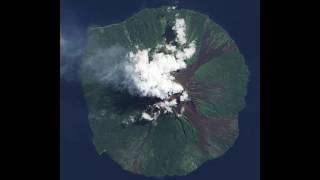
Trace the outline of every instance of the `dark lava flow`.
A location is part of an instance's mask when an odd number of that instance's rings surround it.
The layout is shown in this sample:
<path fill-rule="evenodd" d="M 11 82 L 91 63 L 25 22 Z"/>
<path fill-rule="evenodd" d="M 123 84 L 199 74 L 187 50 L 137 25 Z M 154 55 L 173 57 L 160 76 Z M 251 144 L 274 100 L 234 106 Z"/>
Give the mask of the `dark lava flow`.
<path fill-rule="evenodd" d="M 182 94 L 175 94 L 168 98 L 171 99 L 177 99 L 177 107 L 173 109 L 175 114 L 179 114 L 183 106 L 186 117 L 197 131 L 199 146 L 203 152 L 208 153 L 210 149 L 216 152 L 222 151 L 213 146 L 210 146 L 208 139 L 211 135 L 217 138 L 223 139 L 228 138 L 227 136 L 228 132 L 232 132 L 232 130 L 236 130 L 235 132 L 231 133 L 231 136 L 236 136 L 238 132 L 237 132 L 237 128 L 234 128 L 235 124 L 235 119 L 218 119 L 208 118 L 200 114 L 195 107 L 194 100 L 197 99 L 205 98 L 205 94 L 207 93 L 209 88 L 212 90 L 213 88 L 219 91 L 223 91 L 223 87 L 218 85 L 214 87 L 204 87 L 195 82 L 192 78 L 196 70 L 202 65 L 213 59 L 214 57 L 218 57 L 223 54 L 237 47 L 233 41 L 227 43 L 221 47 L 218 48 L 210 47 L 209 30 L 207 24 L 210 21 L 207 19 L 204 24 L 205 28 L 205 32 L 202 38 L 202 42 L 199 54 L 195 62 L 186 68 L 175 73 L 176 82 L 180 83 L 187 91 L 191 97 L 191 101 L 181 102 L 179 100 L 179 96 Z M 165 34 L 166 40 L 172 43 L 174 39 L 175 34 L 170 31 L 172 27 L 168 25 Z M 142 101 L 145 105 L 148 104 L 154 104 L 158 99 L 147 98 Z M 145 112 L 161 111 L 154 107 L 149 105 Z M 138 121 L 134 123 L 137 125 L 150 125 L 149 121 Z M 138 167 L 139 162 L 138 157 L 134 163 L 134 165 Z M 147 138 L 152 127 L 151 125 L 149 130 L 146 134 L 145 138 Z"/>
<path fill-rule="evenodd" d="M 186 68 L 176 73 L 176 81 L 186 88 L 191 96 L 191 101 L 181 104 L 185 109 L 185 113 L 188 119 L 193 126 L 197 130 L 200 149 L 204 151 L 204 152 L 208 152 L 209 148 L 216 148 L 209 145 L 208 137 L 210 133 L 214 134 L 217 137 L 223 137 L 223 134 L 227 133 L 232 127 L 233 129 L 235 119 L 216 119 L 208 118 L 200 114 L 197 110 L 195 106 L 193 101 L 193 97 L 202 97 L 201 93 L 199 94 L 193 94 L 193 88 L 201 89 L 198 92 L 206 93 L 206 90 L 195 83 L 192 77 L 197 69 L 202 65 L 206 63 L 213 58 L 221 55 L 237 47 L 234 42 L 229 43 L 229 42 L 222 47 L 218 48 L 214 48 L 210 47 L 210 40 L 208 36 L 209 34 L 209 30 L 207 26 L 208 20 L 206 20 L 204 24 L 205 28 L 205 32 L 202 38 L 203 38 L 202 43 L 198 57 L 195 62 Z M 214 149 L 217 153 L 218 149 Z M 198 87 L 193 87 L 196 85 Z"/>

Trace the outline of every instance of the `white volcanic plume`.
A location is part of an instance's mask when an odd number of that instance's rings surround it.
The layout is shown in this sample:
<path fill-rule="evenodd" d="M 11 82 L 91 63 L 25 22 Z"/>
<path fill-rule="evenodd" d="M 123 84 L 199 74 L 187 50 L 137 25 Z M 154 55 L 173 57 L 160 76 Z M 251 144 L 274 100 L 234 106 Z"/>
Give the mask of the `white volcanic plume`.
<path fill-rule="evenodd" d="M 130 52 L 128 56 L 129 62 L 124 65 L 125 71 L 128 75 L 125 81 L 131 82 L 132 86 L 127 87 L 130 93 L 141 95 L 139 96 L 157 97 L 161 99 L 166 99 L 171 95 L 177 93 L 181 93 L 184 89 L 181 85 L 174 81 L 175 77 L 171 74 L 178 70 L 186 68 L 185 60 L 191 58 L 195 51 L 195 42 L 191 42 L 189 45 L 182 49 L 178 49 L 178 48 L 170 44 L 160 45 L 157 47 L 164 47 L 169 53 L 160 52 L 150 53 L 150 49 L 140 49 L 136 52 Z M 176 31 L 177 35 L 176 41 L 181 45 L 184 45 L 186 42 L 185 34 L 186 28 L 184 19 L 176 19 L 175 25 L 172 29 Z"/>
<path fill-rule="evenodd" d="M 186 35 L 185 30 L 186 32 L 186 27 L 185 20 L 182 18 L 176 18 L 175 23 L 174 27 L 173 25 L 173 30 L 175 30 L 177 34 L 176 41 L 180 44 L 185 44 L 186 42 Z"/>
<path fill-rule="evenodd" d="M 162 52 L 155 52 L 151 53 L 149 49 L 138 49 L 136 53 L 130 52 L 128 56 L 129 62 L 125 64 L 125 70 L 128 74 L 127 79 L 133 86 L 128 87 L 129 92 L 142 96 L 155 97 L 162 99 L 163 100 L 150 107 L 157 110 L 149 114 L 146 112 L 141 113 L 141 118 L 145 120 L 152 121 L 157 119 L 161 112 L 168 113 L 173 113 L 172 107 L 177 107 L 177 103 L 176 99 L 170 100 L 170 96 L 174 94 L 180 93 L 179 100 L 184 101 L 189 100 L 187 92 L 184 89 L 180 84 L 174 81 L 175 79 L 172 73 L 187 67 L 185 60 L 191 58 L 195 52 L 195 43 L 194 41 L 186 45 L 187 42 L 186 37 L 186 26 L 184 18 L 176 18 L 175 24 L 172 29 L 176 32 L 176 36 L 175 41 L 181 46 L 177 47 L 171 44 L 158 45 L 158 48 L 164 48 L 166 53 Z"/>
<path fill-rule="evenodd" d="M 186 68 L 186 64 L 184 61 L 192 56 L 195 51 L 194 43 L 192 43 L 190 47 L 186 48 L 181 51 L 176 51 L 176 56 L 173 54 L 155 53 L 151 55 L 153 61 L 149 61 L 149 57 L 150 53 L 148 49 L 139 50 L 135 53 L 131 52 L 129 54 L 129 62 L 125 66 L 125 71 L 129 74 L 127 81 L 130 81 L 133 86 L 128 87 L 129 92 L 142 96 L 155 97 L 162 99 L 168 98 L 171 94 L 179 93 L 183 91 L 183 87 L 181 85 L 174 81 L 175 77 L 171 74 L 174 72 L 181 69 Z"/>

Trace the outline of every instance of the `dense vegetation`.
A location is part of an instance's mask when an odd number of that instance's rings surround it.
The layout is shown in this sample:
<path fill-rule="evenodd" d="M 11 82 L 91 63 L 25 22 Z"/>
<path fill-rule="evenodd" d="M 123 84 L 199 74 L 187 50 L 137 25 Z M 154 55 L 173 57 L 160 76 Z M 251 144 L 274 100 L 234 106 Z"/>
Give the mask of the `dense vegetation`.
<path fill-rule="evenodd" d="M 221 27 L 210 20 L 208 16 L 189 10 L 181 9 L 168 11 L 166 6 L 155 9 L 144 9 L 121 23 L 102 27 L 93 27 L 88 30 L 88 47 L 82 65 L 91 60 L 89 57 L 93 55 L 100 49 L 107 49 L 113 47 L 120 47 L 132 51 L 137 44 L 142 48 L 153 48 L 163 41 L 167 26 L 174 21 L 176 12 L 185 19 L 187 26 L 187 42 L 196 41 L 197 50 L 192 58 L 187 61 L 188 67 L 186 71 L 181 72 L 180 79 L 185 79 L 183 84 L 191 96 L 194 109 L 187 110 L 185 115 L 180 118 L 171 115 L 159 117 L 157 126 L 150 124 L 131 126 L 125 129 L 121 124 L 122 120 L 133 114 L 140 113 L 148 104 L 148 99 L 131 96 L 126 91 L 119 92 L 98 82 L 94 77 L 93 72 L 89 70 L 83 65 L 80 73 L 84 93 L 89 109 L 89 120 L 93 133 L 93 142 L 99 154 L 107 154 L 125 169 L 132 172 L 148 176 L 185 175 L 196 169 L 207 160 L 221 156 L 232 146 L 238 135 L 238 114 L 245 106 L 246 85 L 248 80 L 248 71 L 243 57 L 230 37 Z"/>

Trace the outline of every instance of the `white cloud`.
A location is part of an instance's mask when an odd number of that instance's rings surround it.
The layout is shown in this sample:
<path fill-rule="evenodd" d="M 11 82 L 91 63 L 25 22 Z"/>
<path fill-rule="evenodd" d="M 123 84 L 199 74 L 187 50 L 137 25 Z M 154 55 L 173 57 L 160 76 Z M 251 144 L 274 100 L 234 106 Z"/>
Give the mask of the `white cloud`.
<path fill-rule="evenodd" d="M 176 9 L 178 7 L 176 6 L 170 6 L 172 7 L 168 7 L 167 10 L 169 12 L 170 12 Z"/>
<path fill-rule="evenodd" d="M 175 31 L 176 31 L 177 35 L 176 40 L 179 44 L 183 45 L 185 44 L 187 40 L 186 39 L 186 27 L 185 20 L 182 18 L 176 18 L 175 23 L 175 24 L 172 29 Z"/>
<path fill-rule="evenodd" d="M 187 93 L 184 91 L 180 97 L 180 101 L 187 101 L 191 99 L 189 98 Z"/>
<path fill-rule="evenodd" d="M 166 54 L 162 52 L 150 54 L 150 49 L 145 49 L 139 50 L 135 53 L 131 51 L 128 56 L 129 61 L 126 63 L 124 68 L 126 73 L 128 74 L 127 81 L 131 82 L 134 85 L 128 87 L 129 92 L 142 96 L 153 97 L 157 97 L 161 99 L 167 99 L 171 94 L 179 93 L 183 91 L 183 87 L 178 83 L 174 81 L 175 77 L 171 74 L 178 70 L 186 68 L 185 60 L 191 58 L 195 51 L 195 44 L 193 41 L 189 46 L 178 51 L 176 47 L 172 49 L 172 45 L 168 45 L 169 49 L 174 50 L 172 54 Z M 153 57 L 151 62 L 149 56 Z"/>
<path fill-rule="evenodd" d="M 185 67 L 184 62 L 178 62 L 173 55 L 166 54 L 162 53 L 156 53 L 152 55 L 153 60 L 149 62 L 149 50 L 145 49 L 146 50 L 140 50 L 136 53 L 130 52 L 129 57 L 129 61 L 126 65 L 125 68 L 127 72 L 131 76 L 128 76 L 128 80 L 132 82 L 134 86 L 129 87 L 129 91 L 138 94 L 142 96 L 155 97 L 162 99 L 164 99 L 173 94 L 181 92 L 184 89 L 181 85 L 173 81 L 174 79 L 171 73 Z"/>
<path fill-rule="evenodd" d="M 152 121 L 153 119 L 150 115 L 144 112 L 143 112 L 141 116 L 143 119 L 147 120 Z"/>

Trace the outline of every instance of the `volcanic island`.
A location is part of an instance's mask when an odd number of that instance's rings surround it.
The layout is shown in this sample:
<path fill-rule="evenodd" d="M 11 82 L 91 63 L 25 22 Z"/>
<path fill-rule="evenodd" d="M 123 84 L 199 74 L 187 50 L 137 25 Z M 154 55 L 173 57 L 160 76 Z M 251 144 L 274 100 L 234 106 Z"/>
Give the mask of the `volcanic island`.
<path fill-rule="evenodd" d="M 108 155 L 125 170 L 141 175 L 157 177 L 185 175 L 195 170 L 205 162 L 219 157 L 226 153 L 234 144 L 239 134 L 238 121 L 239 112 L 245 107 L 245 99 L 249 73 L 245 60 L 235 43 L 224 29 L 213 21 L 206 15 L 190 10 L 173 7 L 160 7 L 143 9 L 121 23 L 101 27 L 93 26 L 88 29 L 88 41 L 86 51 L 81 62 L 79 74 L 88 108 L 89 123 L 93 134 L 93 143 L 99 155 Z"/>

